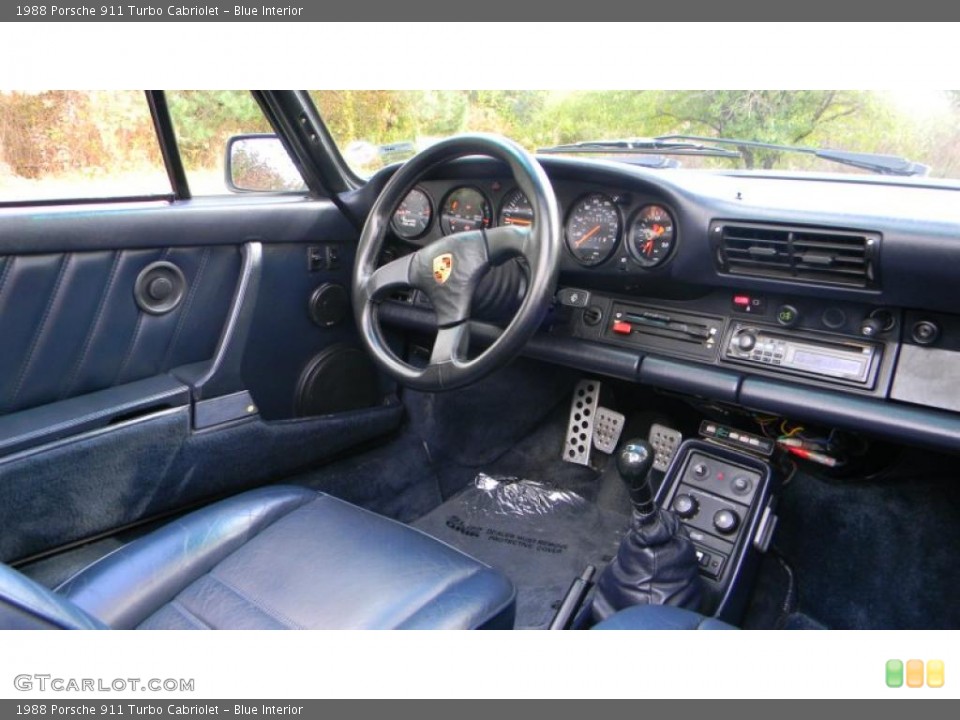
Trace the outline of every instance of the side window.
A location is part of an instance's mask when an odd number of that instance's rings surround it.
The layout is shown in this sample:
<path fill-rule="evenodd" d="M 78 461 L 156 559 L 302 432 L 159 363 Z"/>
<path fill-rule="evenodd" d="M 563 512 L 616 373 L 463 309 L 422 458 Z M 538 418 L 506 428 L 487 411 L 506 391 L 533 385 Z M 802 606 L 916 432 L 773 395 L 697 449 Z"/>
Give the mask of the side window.
<path fill-rule="evenodd" d="M 195 196 L 220 195 L 230 192 L 286 192 L 306 190 L 302 178 L 280 141 L 271 135 L 272 129 L 250 91 L 220 90 L 166 91 L 166 96 L 191 194 Z"/>
<path fill-rule="evenodd" d="M 172 191 L 145 95 L 142 91 L 50 91 L 35 92 L 0 91 L 0 203 L 32 201 L 125 198 L 170 195 Z"/>

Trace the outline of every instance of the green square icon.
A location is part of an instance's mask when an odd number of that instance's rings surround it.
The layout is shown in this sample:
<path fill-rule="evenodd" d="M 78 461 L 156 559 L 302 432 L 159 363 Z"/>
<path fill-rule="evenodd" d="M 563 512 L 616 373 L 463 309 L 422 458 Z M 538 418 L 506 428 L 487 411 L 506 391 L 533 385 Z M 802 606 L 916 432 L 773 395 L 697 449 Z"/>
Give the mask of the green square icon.
<path fill-rule="evenodd" d="M 893 659 L 886 661 L 886 685 L 891 688 L 897 688 L 902 686 L 904 681 L 904 666 L 902 660 Z"/>

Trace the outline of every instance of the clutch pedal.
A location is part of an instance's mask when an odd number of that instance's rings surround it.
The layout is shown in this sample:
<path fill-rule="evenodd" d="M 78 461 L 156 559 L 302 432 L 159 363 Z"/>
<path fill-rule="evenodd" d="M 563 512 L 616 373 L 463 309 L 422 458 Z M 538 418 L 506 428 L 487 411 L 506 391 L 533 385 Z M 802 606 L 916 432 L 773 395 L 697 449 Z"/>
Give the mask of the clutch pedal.
<path fill-rule="evenodd" d="M 601 384 L 594 380 L 581 380 L 575 388 L 570 413 L 566 438 L 563 453 L 563 460 L 572 463 L 589 466 L 591 449 L 597 412 L 599 405 L 599 396 Z"/>

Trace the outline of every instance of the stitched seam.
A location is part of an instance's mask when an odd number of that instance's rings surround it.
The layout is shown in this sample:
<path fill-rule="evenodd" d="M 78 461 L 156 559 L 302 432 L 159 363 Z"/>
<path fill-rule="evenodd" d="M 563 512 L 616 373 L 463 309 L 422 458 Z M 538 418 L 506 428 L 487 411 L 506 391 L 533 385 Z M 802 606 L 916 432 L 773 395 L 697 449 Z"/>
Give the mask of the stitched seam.
<path fill-rule="evenodd" d="M 116 386 L 129 363 L 137 343 L 145 314 L 141 311 L 138 317 L 136 325 L 127 349 L 125 353 L 124 358 L 110 386 Z"/>
<path fill-rule="evenodd" d="M 64 277 L 70 261 L 70 255 L 64 254 L 61 258 L 57 278 L 39 325 L 36 331 L 27 354 L 21 366 L 13 395 L 9 401 L 8 407 L 14 407 L 22 389 L 37 348 L 46 332 L 47 323 L 56 304 Z"/>
<path fill-rule="evenodd" d="M 211 624 L 207 623 L 197 615 L 191 611 L 177 599 L 175 599 L 169 604 L 172 608 L 180 613 L 189 622 L 196 627 L 203 629 L 215 629 Z"/>
<path fill-rule="evenodd" d="M 123 360 L 114 378 L 112 385 L 115 386 L 119 384 L 135 352 L 139 338 L 143 325 L 144 319 L 147 315 L 146 311 L 140 310 L 135 328 Z M 169 253 L 170 248 L 165 248 L 156 262 L 165 260 Z"/>
<path fill-rule="evenodd" d="M 2 274 L 0 274 L 0 297 L 1 299 L 4 290 L 7 278 L 10 273 L 10 271 L 14 264 L 15 258 L 14 256 L 8 256 L 5 260 L 4 268 Z"/>
<path fill-rule="evenodd" d="M 204 250 L 198 270 L 187 298 L 182 309 L 181 314 L 174 332 L 169 342 L 161 364 L 160 369 L 167 368 L 183 327 L 184 326 L 210 256 L 211 250 L 208 246 Z"/>
<path fill-rule="evenodd" d="M 290 627 L 298 629 L 306 629 L 304 626 L 294 621 L 285 615 L 263 604 L 262 602 L 251 597 L 228 582 L 211 572 L 208 577 L 232 592 L 246 602 L 255 607 L 268 616 Z"/>
<path fill-rule="evenodd" d="M 107 301 L 114 285 L 119 264 L 123 251 L 115 251 L 110 272 L 93 320 L 89 328 L 82 352 L 60 396 L 61 399 L 66 397 L 73 388 L 79 376 L 80 371 L 85 363 L 94 340 L 99 331 Z"/>

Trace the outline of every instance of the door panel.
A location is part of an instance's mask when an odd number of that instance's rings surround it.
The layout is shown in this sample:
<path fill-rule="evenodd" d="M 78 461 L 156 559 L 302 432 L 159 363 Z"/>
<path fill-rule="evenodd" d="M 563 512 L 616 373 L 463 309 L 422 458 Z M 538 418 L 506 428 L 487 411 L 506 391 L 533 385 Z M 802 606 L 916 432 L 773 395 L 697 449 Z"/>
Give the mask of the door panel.
<path fill-rule="evenodd" d="M 6 256 L 0 274 L 0 335 L 4 340 L 0 361 L 0 415 L 108 388 L 167 372 L 172 368 L 212 357 L 238 276 L 240 257 L 236 247 L 207 247 Z M 178 307 L 163 316 L 142 312 L 134 300 L 134 283 L 145 266 L 162 259 L 178 266 L 186 278 L 186 292 Z"/>
<path fill-rule="evenodd" d="M 198 201 L 62 208 L 0 208 L 0 561 L 17 562 L 194 504 L 280 478 L 391 431 L 399 425 L 402 411 L 395 399 L 384 402 L 388 385 L 369 408 L 297 419 L 295 393 L 310 361 L 329 347 L 356 345 L 356 332 L 348 304 L 340 322 L 325 327 L 311 321 L 308 306 L 312 292 L 322 284 L 349 285 L 357 231 L 329 201 L 228 197 Z M 183 273 L 187 287 L 181 303 L 165 316 L 143 312 L 134 298 L 134 285 L 141 270 L 158 260 L 174 263 Z M 224 404 L 238 410 L 210 426 L 196 422 L 198 404 L 242 396 L 249 391 L 252 402 Z M 309 264 L 310 247 L 333 248 L 334 263 Z M 256 281 L 244 282 L 255 256 Z M 228 383 L 217 372 L 230 367 Z"/>

